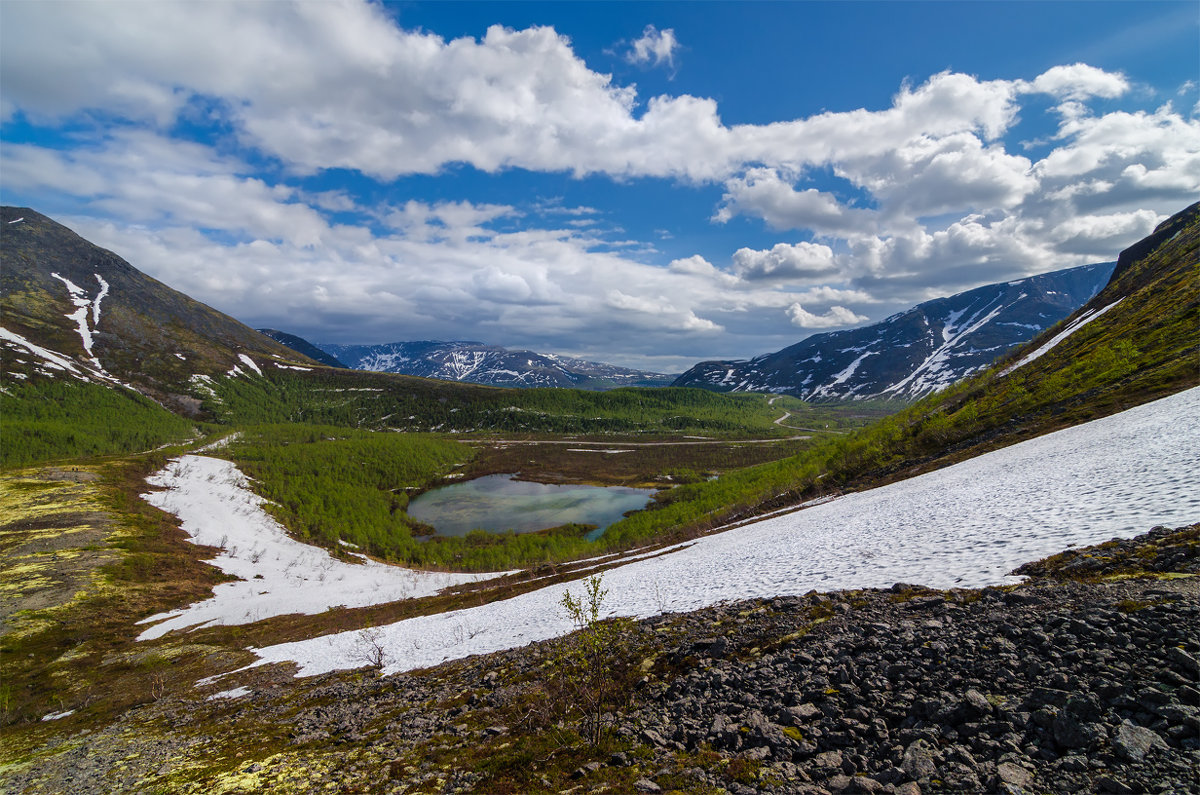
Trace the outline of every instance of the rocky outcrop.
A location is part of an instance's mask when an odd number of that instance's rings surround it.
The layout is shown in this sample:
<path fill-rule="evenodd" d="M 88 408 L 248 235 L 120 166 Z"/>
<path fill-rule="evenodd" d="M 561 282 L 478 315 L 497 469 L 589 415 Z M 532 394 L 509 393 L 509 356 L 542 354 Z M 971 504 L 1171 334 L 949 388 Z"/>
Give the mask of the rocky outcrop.
<path fill-rule="evenodd" d="M 803 637 L 748 661 L 707 655 L 701 648 L 674 652 L 700 654 L 690 672 L 678 678 L 639 711 L 640 725 L 665 738 L 662 751 L 687 752 L 708 746 L 720 753 L 760 761 L 781 786 L 726 785 L 731 791 L 964 792 L 1138 792 L 1191 791 L 1195 787 L 1200 708 L 1193 627 L 1200 624 L 1194 588 L 1145 581 L 1107 586 L 1076 583 L 1026 586 L 1012 591 L 907 596 L 906 590 L 855 595 L 834 604 L 854 606 Z M 769 609 L 803 610 L 805 601 L 776 600 Z M 722 783 L 707 774 L 697 780 L 714 786 Z"/>

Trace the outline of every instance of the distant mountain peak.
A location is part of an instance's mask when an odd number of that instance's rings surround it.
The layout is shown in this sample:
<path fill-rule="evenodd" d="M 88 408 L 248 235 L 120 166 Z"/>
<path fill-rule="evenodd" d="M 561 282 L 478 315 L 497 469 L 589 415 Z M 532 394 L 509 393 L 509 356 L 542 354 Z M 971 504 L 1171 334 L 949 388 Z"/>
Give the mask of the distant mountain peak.
<path fill-rule="evenodd" d="M 517 350 L 471 341 L 442 341 L 422 340 L 371 345 L 320 344 L 320 348 L 355 369 L 397 373 L 438 379 L 507 387 L 550 387 L 592 389 L 607 389 L 624 386 L 667 386 L 674 380 L 674 376 L 631 369 L 554 354 L 545 354 L 523 349 Z"/>
<path fill-rule="evenodd" d="M 990 365 L 998 356 L 1029 340 L 1075 311 L 1100 291 L 1109 280 L 1116 263 L 1103 263 L 1073 268 L 980 287 L 953 296 L 930 300 L 865 327 L 816 334 L 780 351 L 744 360 L 699 362 L 672 384 L 724 391 L 752 391 L 784 393 L 812 400 L 860 399 L 870 397 L 913 399 L 938 391 Z"/>

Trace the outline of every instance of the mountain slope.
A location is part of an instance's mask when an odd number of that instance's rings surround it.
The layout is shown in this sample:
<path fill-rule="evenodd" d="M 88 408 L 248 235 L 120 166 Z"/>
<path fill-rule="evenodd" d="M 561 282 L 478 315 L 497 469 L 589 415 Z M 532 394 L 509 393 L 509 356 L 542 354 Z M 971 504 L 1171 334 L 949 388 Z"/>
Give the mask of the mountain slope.
<path fill-rule="evenodd" d="M 985 378 L 971 384 L 959 401 L 991 395 L 994 400 L 1006 395 L 1018 405 L 1037 406 L 1040 401 L 1059 416 L 1080 409 L 1085 417 L 1101 415 L 1200 384 L 1200 335 L 1196 319 L 1200 314 L 1200 201 L 1161 223 L 1151 236 L 1123 251 L 1111 281 L 1091 300 L 1063 322 L 1005 356 Z"/>
<path fill-rule="evenodd" d="M 319 347 L 355 369 L 397 373 L 438 379 L 508 387 L 540 387 L 606 389 L 624 386 L 667 386 L 674 380 L 672 376 L 635 370 L 573 358 L 522 350 L 516 351 L 471 341 L 411 341 L 372 345 L 351 345 L 323 344 Z"/>
<path fill-rule="evenodd" d="M 1153 236 L 1122 253 L 1121 268 L 1105 288 L 1062 323 L 1012 351 L 988 369 L 865 429 L 821 444 L 797 456 L 677 489 L 661 509 L 634 515 L 610 527 L 603 538 L 612 546 L 626 546 L 665 536 L 680 538 L 722 524 L 792 506 L 806 499 L 883 484 L 934 469 L 1058 429 L 1108 415 L 1200 384 L 1200 340 L 1196 319 L 1200 312 L 1200 206 L 1198 202 L 1162 223 Z"/>
<path fill-rule="evenodd" d="M 1096 294 L 1110 278 L 1115 262 L 1079 267 L 978 288 L 954 296 L 928 301 L 873 325 L 855 329 L 816 334 L 788 348 L 747 361 L 711 361 L 698 363 L 674 382 L 673 386 L 691 386 L 723 391 L 761 391 L 791 394 L 812 400 L 858 398 L 876 396 L 912 399 L 934 392 L 987 367 L 997 357 L 1061 320 Z"/>
<path fill-rule="evenodd" d="M 34 462 L 146 451 L 198 435 L 195 418 L 221 423 L 315 423 L 371 430 L 453 432 L 639 433 L 786 436 L 788 431 L 773 423 L 780 413 L 758 395 L 727 396 L 701 390 L 654 389 L 650 390 L 503 389 L 485 385 L 324 366 L 142 274 L 119 257 L 92 244 L 52 220 L 26 208 L 3 208 L 0 218 L 0 406 L 0 468 Z M 589 364 L 591 375 L 576 375 L 585 385 L 630 373 Z"/>
<path fill-rule="evenodd" d="M 259 332 L 303 355 L 326 366 L 344 369 L 348 367 L 339 360 L 301 337 L 275 329 L 258 329 Z"/>
<path fill-rule="evenodd" d="M 188 384 L 195 375 L 211 375 L 251 366 L 245 361 L 251 357 L 315 365 L 311 360 L 223 314 L 143 274 L 114 253 L 95 246 L 62 225 L 28 208 L 4 207 L 0 209 L 0 336 L 4 373 L 25 377 L 64 374 L 95 383 L 126 384 L 177 410 L 193 412 L 199 407 Z"/>

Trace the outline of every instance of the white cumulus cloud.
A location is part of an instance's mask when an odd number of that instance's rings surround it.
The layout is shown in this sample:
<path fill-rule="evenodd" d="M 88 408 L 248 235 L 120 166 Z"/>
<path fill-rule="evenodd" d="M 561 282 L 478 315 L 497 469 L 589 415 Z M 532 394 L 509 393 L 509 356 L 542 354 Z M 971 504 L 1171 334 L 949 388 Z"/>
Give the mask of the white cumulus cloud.
<path fill-rule="evenodd" d="M 1076 63 L 1069 65 L 1060 65 L 1051 68 L 1037 77 L 1029 86 L 1030 90 L 1070 100 L 1084 100 L 1092 97 L 1111 98 L 1119 97 L 1129 90 L 1129 83 L 1121 73 L 1111 73 L 1083 63 Z"/>
<path fill-rule="evenodd" d="M 1035 76 L 989 79 L 948 71 L 898 85 L 893 97 L 873 105 L 751 124 L 726 124 L 716 99 L 688 94 L 647 96 L 588 65 L 561 32 L 543 25 L 517 30 L 497 25 L 457 40 L 402 27 L 384 5 L 359 0 L 255 3 L 8 3 L 0 29 L 1 115 L 54 135 L 55 145 L 5 141 L 0 157 L 6 195 L 72 207 L 75 228 L 177 288 L 248 321 L 285 328 L 302 317 L 311 333 L 334 342 L 468 336 L 531 347 L 647 359 L 668 346 L 684 356 L 737 355 L 792 341 L 796 330 L 862 323 L 866 314 L 1003 279 L 1107 259 L 1200 194 L 1200 119 L 1195 109 L 1139 109 L 1129 76 L 1078 62 L 1054 66 Z M 687 222 L 671 218 L 653 244 L 616 229 L 611 206 L 564 206 L 562 198 L 515 195 L 491 202 L 447 189 L 439 200 L 418 200 L 399 187 L 409 175 L 453 176 L 465 167 L 491 173 L 513 170 L 607 176 L 615 192 L 638 179 L 666 179 L 679 191 L 709 190 L 703 212 L 726 236 L 748 222 L 783 234 L 686 250 Z M 680 46 L 674 30 L 650 26 L 621 53 L 638 65 L 675 67 Z M 1037 113 L 1057 128 L 1018 152 L 1021 117 Z M 197 121 L 217 138 L 209 146 L 175 137 Z"/>
<path fill-rule="evenodd" d="M 674 30 L 669 28 L 660 31 L 653 25 L 647 25 L 644 30 L 642 36 L 633 42 L 625 56 L 627 61 L 634 64 L 652 64 L 657 66 L 665 63 L 669 66 L 674 66 L 674 55 L 679 46 Z"/>
<path fill-rule="evenodd" d="M 780 243 L 768 250 L 738 249 L 733 256 L 733 262 L 737 273 L 741 278 L 752 281 L 767 280 L 778 282 L 813 282 L 832 279 L 839 275 L 832 249 L 825 245 L 806 242 L 793 244 Z"/>
<path fill-rule="evenodd" d="M 820 315 L 814 314 L 804 309 L 800 303 L 793 303 L 787 310 L 788 317 L 794 325 L 804 328 L 815 329 L 822 329 L 849 326 L 865 322 L 869 318 L 857 314 L 842 306 L 833 306 L 826 312 Z"/>

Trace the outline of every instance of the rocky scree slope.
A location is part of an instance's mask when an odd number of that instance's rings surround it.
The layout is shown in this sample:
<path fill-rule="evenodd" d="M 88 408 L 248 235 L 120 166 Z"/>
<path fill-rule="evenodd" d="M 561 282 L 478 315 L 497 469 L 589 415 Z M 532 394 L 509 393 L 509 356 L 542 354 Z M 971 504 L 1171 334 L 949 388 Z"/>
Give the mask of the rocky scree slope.
<path fill-rule="evenodd" d="M 593 389 L 608 389 L 626 386 L 669 386 L 675 376 L 630 369 L 568 357 L 517 350 L 467 341 L 412 341 L 372 345 L 321 344 L 320 348 L 356 369 L 398 373 L 408 375 L 505 387 L 547 387 Z"/>
<path fill-rule="evenodd" d="M 981 287 L 953 296 L 925 302 L 875 324 L 855 329 L 815 334 L 788 348 L 748 360 L 699 362 L 672 384 L 724 391 L 748 391 L 786 393 L 812 400 L 882 397 L 914 399 L 942 389 L 990 365 L 994 359 L 1051 327 L 1092 298 L 1107 283 L 1115 263 L 1089 265 Z"/>
<path fill-rule="evenodd" d="M 244 673 L 246 696 L 204 700 L 207 691 L 233 687 L 234 681 L 208 686 L 203 694 L 164 698 L 128 714 L 111 726 L 54 743 L 36 762 L 3 773 L 10 792 L 209 791 L 225 786 L 276 792 L 558 792 L 582 786 L 581 791 L 735 793 L 859 793 L 1000 792 L 1015 795 L 1050 792 L 1186 793 L 1200 786 L 1200 647 L 1192 630 L 1200 620 L 1200 524 L 1068 552 L 1022 568 L 1032 578 L 1020 586 L 935 592 L 913 585 L 731 603 L 688 614 L 667 614 L 630 625 L 621 651 L 609 660 L 625 704 L 605 717 L 610 731 L 599 747 L 580 742 L 546 705 L 556 698 L 548 683 L 566 638 L 384 678 L 341 673 L 294 681 L 283 667 Z"/>
<path fill-rule="evenodd" d="M 115 254 L 90 243 L 66 227 L 28 208 L 4 207 L 0 209 L 0 311 L 3 328 L 40 347 L 80 364 L 87 376 L 101 383 L 123 382 L 182 413 L 194 413 L 198 406 L 188 382 L 195 374 L 214 375 L 244 364 L 239 355 L 281 360 L 311 367 L 315 362 L 144 274 Z M 26 348 L 7 339 L 0 341 L 4 373 L 32 374 L 39 369 Z"/>

